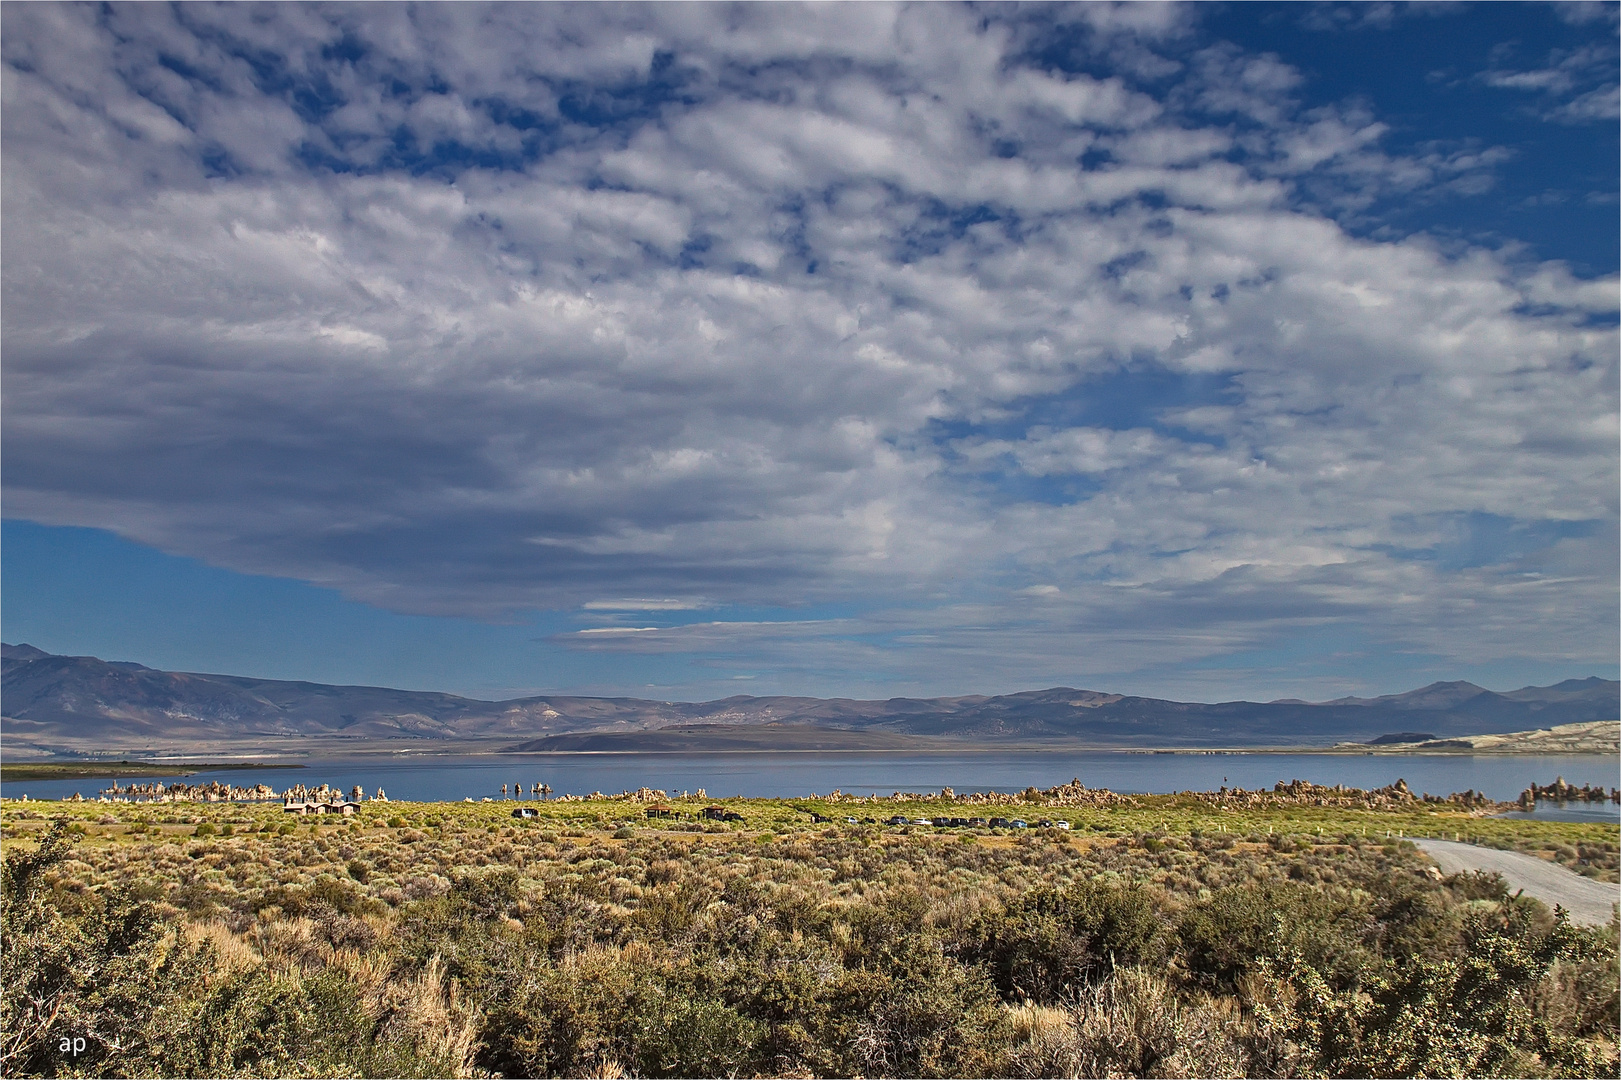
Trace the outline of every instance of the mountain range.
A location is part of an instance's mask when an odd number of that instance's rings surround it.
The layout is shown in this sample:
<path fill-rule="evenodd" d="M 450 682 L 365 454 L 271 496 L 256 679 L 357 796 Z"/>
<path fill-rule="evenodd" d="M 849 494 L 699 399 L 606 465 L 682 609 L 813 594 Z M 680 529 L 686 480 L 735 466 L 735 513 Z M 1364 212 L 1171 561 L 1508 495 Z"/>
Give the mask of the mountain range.
<path fill-rule="evenodd" d="M 1371 740 L 1393 732 L 1421 732 L 1435 738 L 1501 733 L 1621 717 L 1621 683 L 1594 677 L 1499 693 L 1465 682 L 1440 682 L 1402 694 L 1314 703 L 1302 701 L 1191 703 L 1062 687 L 1003 695 L 874 700 L 739 696 L 699 703 L 550 695 L 491 702 L 439 693 L 165 671 L 92 657 L 54 655 L 26 645 L 1 645 L 0 728 L 7 758 L 245 747 L 296 752 L 312 743 L 429 749 L 470 742 L 510 750 L 715 749 L 901 749 L 949 740 L 988 747 L 1053 742 L 1099 747 L 1168 747 L 1306 746 Z"/>

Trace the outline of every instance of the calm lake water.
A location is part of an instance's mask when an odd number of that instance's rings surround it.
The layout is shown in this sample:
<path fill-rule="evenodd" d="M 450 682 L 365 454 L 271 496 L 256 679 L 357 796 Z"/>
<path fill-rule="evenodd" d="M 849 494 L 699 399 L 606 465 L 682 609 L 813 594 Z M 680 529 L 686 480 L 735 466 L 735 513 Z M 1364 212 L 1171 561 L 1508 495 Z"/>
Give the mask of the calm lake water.
<path fill-rule="evenodd" d="M 1022 751 L 967 753 L 869 753 L 600 754 L 357 757 L 316 760 L 299 769 L 248 769 L 197 773 L 187 783 L 217 780 L 244 787 L 263 782 L 279 790 L 299 782 L 311 787 L 324 783 L 347 791 L 358 782 L 370 797 L 381 786 L 394 800 L 443 801 L 500 796 L 501 785 L 547 783 L 556 794 L 616 793 L 645 786 L 675 792 L 705 789 L 709 796 L 796 797 L 839 790 L 855 795 L 940 791 L 1017 791 L 1031 785 L 1044 788 L 1079 778 L 1086 786 L 1133 793 L 1158 793 L 1228 787 L 1263 788 L 1294 779 L 1369 789 L 1404 779 L 1415 793 L 1447 794 L 1471 788 L 1497 799 L 1512 800 L 1532 782 L 1548 784 L 1558 775 L 1573 785 L 1619 783 L 1617 758 L 1592 755 L 1496 757 L 1378 755 L 1248 754 L 1194 755 L 1105 752 Z M 91 799 L 111 780 L 56 780 L 5 783 L 4 795 L 57 800 L 78 792 Z M 1614 819 L 1613 804 L 1569 804 L 1561 810 L 1544 803 L 1538 818 L 1563 813 Z"/>

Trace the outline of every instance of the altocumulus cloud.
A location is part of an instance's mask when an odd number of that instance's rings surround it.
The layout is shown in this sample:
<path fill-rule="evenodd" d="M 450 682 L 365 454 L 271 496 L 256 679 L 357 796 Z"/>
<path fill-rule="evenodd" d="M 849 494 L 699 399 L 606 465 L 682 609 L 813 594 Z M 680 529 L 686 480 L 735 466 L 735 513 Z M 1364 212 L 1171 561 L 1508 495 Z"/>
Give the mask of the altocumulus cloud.
<path fill-rule="evenodd" d="M 1217 658 L 1329 625 L 1383 647 L 1457 658 L 1615 659 L 1617 282 L 1577 279 L 1560 264 L 1364 228 L 1379 199 L 1442 199 L 1490 189 L 1498 152 L 1458 146 L 1397 154 L 1365 102 L 1308 109 L 1296 98 L 1303 75 L 1278 58 L 1192 38 L 1198 11 L 1171 6 L 1039 8 L 843 6 L 6 6 L 4 13 L 5 511 L 44 523 L 90 525 L 232 569 L 300 578 L 397 611 L 500 619 L 538 608 L 585 609 L 595 632 L 563 636 L 577 649 L 701 653 L 785 670 L 872 667 L 1061 675 Z M 1484 71 L 1478 78 L 1524 89 L 1563 124 L 1613 116 L 1613 92 L 1588 53 L 1552 57 L 1544 72 Z M 728 618 L 703 609 L 855 605 L 828 620 Z M 685 612 L 702 621 L 647 627 L 620 623 Z"/>

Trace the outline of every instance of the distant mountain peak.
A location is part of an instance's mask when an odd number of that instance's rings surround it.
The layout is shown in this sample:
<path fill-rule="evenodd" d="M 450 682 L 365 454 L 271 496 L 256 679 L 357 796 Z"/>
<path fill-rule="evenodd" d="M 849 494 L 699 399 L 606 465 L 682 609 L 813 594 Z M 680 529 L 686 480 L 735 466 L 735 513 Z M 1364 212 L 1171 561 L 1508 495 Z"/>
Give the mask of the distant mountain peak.
<path fill-rule="evenodd" d="M 1497 693 L 1463 680 L 1439 681 L 1408 693 L 1321 703 L 1182 702 L 1059 686 L 1002 695 L 876 700 L 736 696 L 709 702 L 658 702 L 638 699 L 552 696 L 489 702 L 436 693 L 153 670 L 134 663 L 49 654 L 29 644 L 4 645 L 4 738 L 38 752 L 135 746 L 269 745 L 279 739 L 321 737 L 385 740 L 396 749 L 400 740 L 500 739 L 509 743 L 557 734 L 649 731 L 694 723 L 765 731 L 740 740 L 751 747 L 787 726 L 845 734 L 852 746 L 875 746 L 871 738 L 924 736 L 971 740 L 989 746 L 1016 740 L 1081 742 L 1101 746 L 1214 746 L 1328 744 L 1352 740 L 1491 735 L 1566 724 L 1616 720 L 1621 713 L 1621 684 L 1596 677 Z M 820 748 L 838 741 L 819 734 L 812 740 Z"/>

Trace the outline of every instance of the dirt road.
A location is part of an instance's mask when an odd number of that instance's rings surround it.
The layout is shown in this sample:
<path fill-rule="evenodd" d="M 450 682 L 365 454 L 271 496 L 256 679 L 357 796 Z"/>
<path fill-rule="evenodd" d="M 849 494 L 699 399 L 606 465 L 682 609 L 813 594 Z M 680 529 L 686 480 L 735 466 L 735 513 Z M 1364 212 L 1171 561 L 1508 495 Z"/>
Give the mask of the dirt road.
<path fill-rule="evenodd" d="M 1473 871 L 1495 871 L 1501 874 L 1512 890 L 1520 889 L 1551 907 L 1558 905 L 1567 909 L 1574 924 L 1601 925 L 1608 923 L 1615 905 L 1621 901 L 1621 885 L 1594 881 L 1558 865 L 1527 854 L 1505 851 L 1462 843 L 1428 839 L 1416 839 L 1417 846 L 1432 858 L 1445 874 Z"/>

